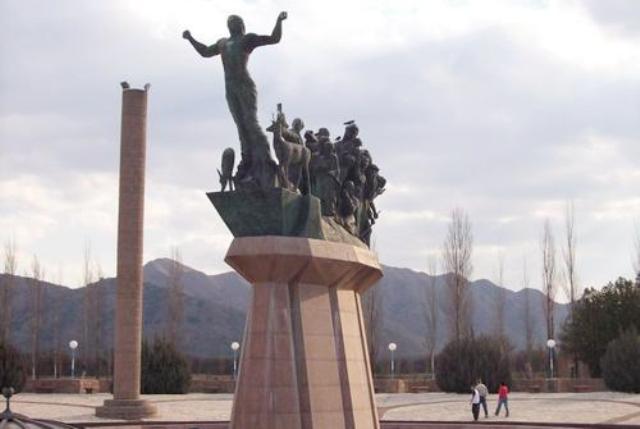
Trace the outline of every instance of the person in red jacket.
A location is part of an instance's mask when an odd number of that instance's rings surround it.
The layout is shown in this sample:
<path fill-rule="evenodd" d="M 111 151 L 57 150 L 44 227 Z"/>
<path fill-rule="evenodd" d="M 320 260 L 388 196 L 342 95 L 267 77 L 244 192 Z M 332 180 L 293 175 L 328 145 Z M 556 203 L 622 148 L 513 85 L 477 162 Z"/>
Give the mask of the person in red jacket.
<path fill-rule="evenodd" d="M 502 405 L 504 405 L 506 413 L 506 417 L 509 417 L 508 400 L 508 396 L 509 390 L 507 386 L 504 382 L 501 382 L 498 392 L 498 405 L 496 410 L 495 415 L 498 416 Z"/>

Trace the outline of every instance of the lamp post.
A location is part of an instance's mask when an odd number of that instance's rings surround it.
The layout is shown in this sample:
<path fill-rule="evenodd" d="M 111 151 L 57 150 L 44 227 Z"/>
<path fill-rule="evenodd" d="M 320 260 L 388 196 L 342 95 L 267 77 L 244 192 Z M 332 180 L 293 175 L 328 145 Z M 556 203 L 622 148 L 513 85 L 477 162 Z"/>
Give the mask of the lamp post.
<path fill-rule="evenodd" d="M 75 340 L 71 340 L 69 343 L 69 347 L 71 350 L 72 355 L 71 366 L 71 378 L 75 378 L 75 356 L 76 350 L 78 346 L 78 342 Z"/>
<path fill-rule="evenodd" d="M 553 359 L 554 349 L 556 345 L 556 341 L 553 339 L 548 339 L 547 343 L 546 343 L 549 350 L 549 362 L 550 374 L 550 378 L 554 378 L 554 370 Z"/>
<path fill-rule="evenodd" d="M 397 348 L 397 347 L 396 343 L 392 342 L 390 344 L 389 342 L 388 348 L 391 354 L 391 374 L 392 378 L 394 377 L 395 373 L 395 368 L 394 353 Z"/>
<path fill-rule="evenodd" d="M 237 342 L 232 342 L 231 345 L 231 350 L 232 348 L 234 354 L 233 367 L 233 377 L 235 381 L 237 374 L 237 359 L 238 351 L 241 345 Z"/>

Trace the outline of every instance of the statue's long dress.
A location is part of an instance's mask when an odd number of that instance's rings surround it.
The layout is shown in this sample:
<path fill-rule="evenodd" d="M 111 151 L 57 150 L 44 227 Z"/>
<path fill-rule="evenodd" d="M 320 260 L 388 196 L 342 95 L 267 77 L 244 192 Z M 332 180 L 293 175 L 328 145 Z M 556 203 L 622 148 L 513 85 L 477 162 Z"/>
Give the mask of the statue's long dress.
<path fill-rule="evenodd" d="M 269 143 L 258 122 L 257 115 L 257 91 L 254 82 L 248 74 L 232 79 L 226 79 L 226 97 L 230 111 L 236 124 L 241 144 L 242 157 L 238 170 L 240 179 L 249 176 L 256 180 L 258 185 L 262 188 L 272 188 L 275 184 L 276 165 L 271 156 Z"/>

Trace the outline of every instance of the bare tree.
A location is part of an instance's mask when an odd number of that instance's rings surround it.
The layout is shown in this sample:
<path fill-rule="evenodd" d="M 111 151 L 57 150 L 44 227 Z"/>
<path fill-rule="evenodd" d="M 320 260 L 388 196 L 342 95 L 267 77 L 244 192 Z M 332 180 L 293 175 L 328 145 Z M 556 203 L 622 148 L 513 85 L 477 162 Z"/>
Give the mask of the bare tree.
<path fill-rule="evenodd" d="M 184 295 L 184 287 L 182 278 L 184 274 L 184 268 L 179 248 L 171 248 L 171 259 L 168 276 L 169 301 L 168 302 L 169 310 L 168 308 L 167 332 L 169 341 L 176 347 L 180 346 L 179 342 L 183 334 L 182 330 L 184 314 L 184 303 L 183 299 Z"/>
<path fill-rule="evenodd" d="M 468 288 L 470 275 L 472 271 L 472 258 L 473 240 L 471 226 L 468 216 L 461 208 L 455 208 L 451 214 L 451 220 L 443 248 L 443 260 L 445 271 L 447 272 L 446 279 L 447 290 L 450 298 L 451 312 L 451 329 L 453 338 L 457 341 L 469 334 L 471 328 L 470 324 L 471 318 L 471 308 Z"/>
<path fill-rule="evenodd" d="M 52 290 L 50 295 L 47 299 L 49 300 L 50 316 L 51 314 L 50 321 L 52 329 L 52 344 L 53 366 L 53 372 L 54 378 L 58 378 L 59 374 L 61 373 L 60 368 L 61 344 L 60 325 L 60 314 L 62 310 L 62 304 L 61 295 L 54 290 Z M 58 266 L 58 273 L 56 281 L 58 285 L 62 285 L 63 281 L 62 267 Z"/>
<path fill-rule="evenodd" d="M 555 338 L 555 297 L 557 292 L 556 281 L 557 283 L 556 266 L 556 249 L 550 223 L 548 219 L 544 223 L 543 235 L 541 240 L 542 260 L 542 268 L 543 292 L 545 296 L 544 307 L 544 311 L 546 323 L 547 337 L 550 339 Z"/>
<path fill-rule="evenodd" d="M 531 299 L 530 292 L 531 292 L 527 266 L 527 261 L 525 257 L 523 260 L 523 279 L 524 303 L 524 307 L 522 315 L 527 358 L 530 359 L 533 346 L 533 325 L 534 325 L 531 308 Z"/>
<path fill-rule="evenodd" d="M 526 378 L 533 378 L 533 369 L 532 365 L 534 341 L 534 323 L 533 314 L 531 306 L 531 291 L 526 256 L 523 259 L 522 281 L 522 285 L 524 296 L 524 307 L 521 315 L 521 319 L 523 323 L 524 336 L 525 340 L 525 374 Z"/>
<path fill-rule="evenodd" d="M 634 264 L 634 269 L 636 273 L 636 285 L 640 286 L 640 224 L 636 225 L 635 232 L 635 250 L 636 252 Z"/>
<path fill-rule="evenodd" d="M 13 290 L 15 282 L 15 275 L 17 271 L 16 246 L 14 240 L 8 240 L 4 246 L 4 272 L 3 281 L 0 290 L 0 307 L 1 311 L 0 322 L 0 342 L 6 343 L 10 341 L 11 333 L 12 311 L 12 304 Z"/>
<path fill-rule="evenodd" d="M 498 256 L 497 279 L 497 287 L 495 290 L 495 297 L 494 301 L 495 307 L 494 334 L 499 338 L 504 338 L 505 334 L 505 318 L 506 296 L 506 290 L 504 286 L 504 253 L 501 252 Z"/>
<path fill-rule="evenodd" d="M 93 314 L 94 314 L 92 327 L 94 331 L 95 345 L 94 350 L 95 374 L 98 379 L 101 375 L 102 361 L 104 353 L 104 313 L 103 309 L 104 297 L 104 287 L 101 283 L 104 278 L 103 270 L 100 264 L 96 261 L 95 269 L 97 280 L 91 287 L 93 289 L 92 294 Z"/>
<path fill-rule="evenodd" d="M 361 304 L 366 333 L 366 337 L 370 364 L 372 372 L 375 372 L 377 357 L 377 345 L 382 326 L 382 292 L 378 283 L 361 295 Z"/>
<path fill-rule="evenodd" d="M 95 279 L 92 265 L 91 250 L 91 243 L 86 241 L 83 254 L 83 282 L 84 286 L 83 293 L 83 306 L 82 329 L 82 342 L 80 348 L 80 354 L 82 358 L 82 363 L 86 371 L 90 369 L 93 358 L 90 353 L 95 350 L 95 294 L 94 285 Z"/>
<path fill-rule="evenodd" d="M 572 318 L 575 307 L 575 304 L 579 297 L 579 288 L 577 280 L 576 267 L 576 247 L 575 220 L 574 207 L 572 202 L 568 202 L 566 206 L 565 215 L 565 240 L 562 252 L 564 265 L 564 272 L 565 282 L 563 283 L 566 296 L 569 300 L 569 314 Z M 577 354 L 574 353 L 573 360 L 574 376 L 579 377 L 579 360 Z"/>
<path fill-rule="evenodd" d="M 437 267 L 438 263 L 436 255 L 431 255 L 428 260 L 428 271 L 427 284 L 425 285 L 424 307 L 425 326 L 426 330 L 425 335 L 425 340 L 428 357 L 428 366 L 434 379 L 435 377 L 435 354 L 437 349 L 438 321 L 438 302 L 437 279 Z"/>
<path fill-rule="evenodd" d="M 33 379 L 38 378 L 38 367 L 40 351 L 40 332 L 42 319 L 43 307 L 44 281 L 44 271 L 38 259 L 34 254 L 32 265 L 32 270 L 30 282 L 31 304 L 31 363 L 32 365 L 31 370 Z"/>

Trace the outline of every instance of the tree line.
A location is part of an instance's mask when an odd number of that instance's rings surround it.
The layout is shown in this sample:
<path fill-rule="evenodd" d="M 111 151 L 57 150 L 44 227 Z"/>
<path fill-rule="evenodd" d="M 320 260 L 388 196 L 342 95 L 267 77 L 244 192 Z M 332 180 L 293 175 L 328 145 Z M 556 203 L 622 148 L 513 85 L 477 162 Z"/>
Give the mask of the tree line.
<path fill-rule="evenodd" d="M 519 363 L 531 377 L 534 367 L 546 367 L 547 376 L 556 375 L 549 373 L 551 367 L 557 368 L 557 349 L 571 357 L 571 376 L 577 377 L 588 375 L 580 372 L 581 363 L 586 365 L 590 376 L 601 376 L 600 362 L 606 352 L 608 344 L 632 327 L 640 328 L 640 321 L 630 316 L 640 317 L 640 303 L 637 299 L 640 287 L 640 229 L 636 229 L 634 270 L 637 276 L 634 281 L 621 279 L 599 290 L 592 288 L 581 289 L 577 268 L 577 239 L 574 204 L 568 201 L 565 208 L 562 238 L 558 246 L 550 219 L 545 219 L 542 225 L 539 244 L 541 291 L 545 297 L 541 308 L 532 305 L 530 275 L 526 256 L 522 262 L 522 286 L 525 304 L 521 316 L 521 331 L 526 344 L 524 353 L 513 355 L 512 364 Z M 422 319 L 417 321 L 424 326 L 425 364 L 419 366 L 436 375 L 437 352 L 449 344 L 467 344 L 469 340 L 478 337 L 471 322 L 473 318 L 471 301 L 470 278 L 473 272 L 473 230 L 468 214 L 459 207 L 452 211 L 442 247 L 439 252 L 430 252 L 426 266 L 427 278 L 422 299 Z M 493 315 L 493 328 L 490 336 L 503 354 L 513 354 L 505 334 L 506 289 L 504 283 L 505 255 L 501 252 L 497 258 L 493 306 L 488 312 Z M 382 293 L 374 286 L 363 296 L 363 311 L 368 333 L 370 360 L 375 365 L 382 320 Z M 547 348 L 545 344 L 537 344 L 534 338 L 534 316 L 537 312 L 543 316 L 546 338 L 558 342 L 554 348 Z M 560 332 L 556 332 L 558 325 L 556 321 L 556 299 L 561 291 L 568 300 L 568 316 Z M 440 330 L 447 333 L 448 344 L 437 344 Z M 437 316 L 439 307 L 444 307 L 447 318 L 441 321 Z M 444 288 L 436 288 L 436 280 L 438 276 L 444 279 Z M 595 334 L 587 336 L 587 325 Z M 612 295 L 617 294 L 617 301 Z"/>
<path fill-rule="evenodd" d="M 640 323 L 633 315 L 640 315 L 640 304 L 635 298 L 640 286 L 640 229 L 635 234 L 636 257 L 634 263 L 636 274 L 634 281 L 621 279 L 606 286 L 600 291 L 592 288 L 580 289 L 576 267 L 577 241 L 574 205 L 568 202 L 565 211 L 562 239 L 557 247 L 550 220 L 544 220 L 540 237 L 541 288 L 545 298 L 541 309 L 531 304 L 530 274 L 526 257 L 522 262 L 522 285 L 525 303 L 521 316 L 521 331 L 525 341 L 525 352 L 511 360 L 529 369 L 556 359 L 555 355 L 540 359 L 541 350 L 546 348 L 534 340 L 534 313 L 539 312 L 544 316 L 546 337 L 557 340 L 564 353 L 572 354 L 574 377 L 580 376 L 578 362 L 586 362 L 591 376 L 600 376 L 603 372 L 600 364 L 606 353 L 608 344 Z M 459 207 L 452 211 L 442 247 L 439 252 L 430 252 L 426 265 L 428 274 L 421 299 L 424 330 L 425 357 L 423 368 L 432 375 L 436 373 L 437 355 L 447 344 L 438 344 L 439 332 L 447 332 L 448 342 L 460 345 L 477 336 L 472 325 L 470 278 L 473 272 L 473 230 L 468 214 Z M 35 379 L 43 372 L 57 377 L 63 374 L 69 359 L 67 347 L 68 338 L 61 338 L 59 294 L 54 293 L 46 279 L 48 274 L 34 255 L 27 272 L 29 290 L 30 376 Z M 98 286 L 103 278 L 101 266 L 91 257 L 91 247 L 88 243 L 84 248 L 82 318 L 75 335 L 81 344 L 78 355 L 84 373 L 100 377 L 111 373 L 112 350 L 108 349 L 105 335 L 104 290 Z M 184 309 L 183 266 L 179 249 L 172 248 L 168 277 L 167 319 L 163 338 L 178 350 L 183 336 Z M 0 344 L 11 344 L 12 302 L 18 267 L 16 243 L 8 240 L 3 249 L 4 275 L 0 291 Z M 505 254 L 500 252 L 497 256 L 493 302 L 491 342 L 497 344 L 500 354 L 512 354 L 512 349 L 505 335 L 506 288 L 504 284 Z M 369 356 L 373 368 L 379 359 L 378 353 L 382 327 L 383 297 L 380 289 L 374 286 L 362 298 L 363 317 L 366 327 Z M 556 332 L 555 309 L 556 297 L 561 290 L 569 300 L 569 316 L 560 333 Z M 42 350 L 43 327 L 50 327 L 48 343 L 53 345 L 48 349 Z M 446 309 L 447 319 L 438 319 L 438 310 L 441 306 Z M 444 288 L 437 288 L 437 277 L 444 279 Z M 57 282 L 62 284 L 62 275 L 58 273 Z"/>
<path fill-rule="evenodd" d="M 67 317 L 62 310 L 62 295 L 49 279 L 59 284 L 63 283 L 62 270 L 58 271 L 57 276 L 51 276 L 45 269 L 36 255 L 32 257 L 28 268 L 23 271 L 28 292 L 26 321 L 29 330 L 28 361 L 25 365 L 28 375 L 34 379 L 43 375 L 57 377 L 68 376 L 71 357 L 69 342 L 75 339 L 79 344 L 76 357 L 79 370 L 76 375 L 102 377 L 112 375 L 113 351 L 106 336 L 108 331 L 105 304 L 105 288 L 100 286 L 104 278 L 101 265 L 92 258 L 91 245 L 86 243 L 83 254 L 81 308 L 77 309 L 81 314 L 79 322 L 73 329 L 71 336 L 63 338 L 61 331 L 63 318 Z M 16 242 L 10 239 L 3 246 L 4 275 L 0 279 L 0 344 L 7 348 L 16 346 L 11 327 L 24 315 L 15 315 L 13 309 L 17 303 L 16 288 L 19 269 Z M 167 312 L 168 316 L 162 339 L 178 349 L 183 335 L 184 304 L 182 276 L 184 272 L 180 250 L 172 247 L 167 284 L 168 289 Z"/>

